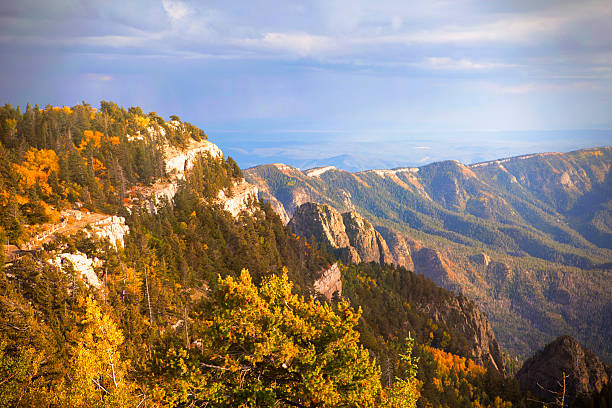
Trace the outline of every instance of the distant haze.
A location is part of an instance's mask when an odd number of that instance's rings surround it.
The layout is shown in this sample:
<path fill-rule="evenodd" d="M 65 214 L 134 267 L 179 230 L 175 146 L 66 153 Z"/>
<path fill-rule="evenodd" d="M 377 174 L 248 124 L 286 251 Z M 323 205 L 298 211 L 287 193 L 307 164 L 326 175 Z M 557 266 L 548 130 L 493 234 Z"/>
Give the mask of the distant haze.
<path fill-rule="evenodd" d="M 330 165 L 349 171 L 358 171 L 372 169 L 421 166 L 435 161 L 454 160 L 467 164 L 532 153 L 551 152 L 566 152 L 583 148 L 612 145 L 612 130 L 552 131 L 481 132 L 431 133 L 400 133 L 376 134 L 359 137 L 353 134 L 348 135 L 341 133 L 307 133 L 259 132 L 255 133 L 243 132 L 217 132 L 213 131 L 207 132 L 212 141 L 219 145 L 226 155 L 232 156 L 243 169 L 261 164 L 274 163 L 284 163 L 303 169 Z"/>

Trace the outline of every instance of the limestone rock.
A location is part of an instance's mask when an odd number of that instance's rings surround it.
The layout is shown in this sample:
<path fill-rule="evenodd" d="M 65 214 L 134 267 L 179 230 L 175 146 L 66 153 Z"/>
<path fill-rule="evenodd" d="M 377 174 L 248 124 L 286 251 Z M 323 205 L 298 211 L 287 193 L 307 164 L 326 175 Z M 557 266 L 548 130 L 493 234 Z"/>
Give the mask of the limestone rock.
<path fill-rule="evenodd" d="M 129 228 L 125 223 L 125 218 L 117 216 L 110 216 L 94 222 L 85 229 L 85 233 L 90 236 L 94 236 L 100 239 L 108 239 L 115 249 L 124 247 L 124 238 L 129 232 Z"/>
<path fill-rule="evenodd" d="M 198 141 L 191 139 L 187 149 L 182 150 L 174 147 L 168 146 L 164 147 L 164 159 L 166 171 L 169 175 L 174 175 L 178 179 L 184 179 L 184 173 L 192 168 L 196 158 L 207 153 L 214 158 L 222 157 L 222 151 L 214 144 L 206 140 Z"/>
<path fill-rule="evenodd" d="M 70 253 L 59 253 L 56 257 L 49 260 L 50 263 L 64 270 L 66 265 L 69 264 L 73 267 L 76 273 L 79 274 L 88 285 L 93 287 L 100 288 L 101 284 L 94 270 L 94 265 L 99 264 L 100 261 L 96 258 L 92 259 L 88 258 L 85 254 L 78 252 L 74 254 Z"/>
<path fill-rule="evenodd" d="M 235 182 L 233 187 L 231 196 L 226 196 L 223 190 L 219 191 L 217 202 L 221 204 L 224 209 L 232 214 L 233 217 L 237 217 L 243 210 L 249 212 L 252 207 L 252 204 L 257 201 L 258 193 L 258 188 L 242 179 L 242 180 Z"/>

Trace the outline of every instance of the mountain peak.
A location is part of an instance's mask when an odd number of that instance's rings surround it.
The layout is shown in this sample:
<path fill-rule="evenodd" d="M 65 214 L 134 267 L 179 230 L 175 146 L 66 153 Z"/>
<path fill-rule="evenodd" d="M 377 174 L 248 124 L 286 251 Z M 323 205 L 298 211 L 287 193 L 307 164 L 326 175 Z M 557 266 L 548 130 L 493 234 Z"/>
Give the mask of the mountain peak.
<path fill-rule="evenodd" d="M 574 338 L 568 335 L 563 335 L 551 342 L 524 363 L 516 376 L 522 388 L 526 389 L 546 401 L 555 401 L 563 391 L 563 386 L 565 382 L 565 402 L 570 403 L 580 395 L 589 395 L 595 392 L 600 392 L 610 379 L 611 371 L 594 353 L 580 345 Z"/>

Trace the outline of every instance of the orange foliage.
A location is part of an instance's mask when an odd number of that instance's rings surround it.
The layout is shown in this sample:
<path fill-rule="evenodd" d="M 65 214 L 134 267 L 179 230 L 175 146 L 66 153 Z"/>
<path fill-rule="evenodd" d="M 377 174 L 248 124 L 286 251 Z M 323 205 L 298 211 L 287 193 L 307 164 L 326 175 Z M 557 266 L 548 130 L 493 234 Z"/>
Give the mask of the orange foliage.
<path fill-rule="evenodd" d="M 66 106 L 61 107 L 59 106 L 53 106 L 55 107 L 50 107 L 50 109 L 46 109 L 47 111 L 51 111 L 55 113 L 64 112 L 62 113 L 68 114 L 72 114 L 73 112 L 73 111 L 70 107 Z"/>
<path fill-rule="evenodd" d="M 14 165 L 15 171 L 20 177 L 22 187 L 29 188 L 38 183 L 45 194 L 51 194 L 51 188 L 47 183 L 49 175 L 52 171 L 59 172 L 59 161 L 55 152 L 51 150 L 31 148 L 25 155 L 24 161 L 20 164 Z"/>
<path fill-rule="evenodd" d="M 486 369 L 482 366 L 475 363 L 472 360 L 449 353 L 443 351 L 439 349 L 428 346 L 425 346 L 427 350 L 431 353 L 438 364 L 440 370 L 448 374 L 451 370 L 457 373 L 466 374 L 472 376 L 480 376 L 486 374 Z"/>
<path fill-rule="evenodd" d="M 92 165 L 94 172 L 96 176 L 104 176 L 106 173 L 106 168 L 101 161 L 93 157 L 92 161 Z"/>
<path fill-rule="evenodd" d="M 120 138 L 117 136 L 111 136 L 113 137 L 108 137 L 108 140 L 111 144 L 116 145 L 120 144 Z"/>
<path fill-rule="evenodd" d="M 83 133 L 84 137 L 81 142 L 77 148 L 80 152 L 88 146 L 92 146 L 96 148 L 100 148 L 103 142 L 112 144 L 116 145 L 120 144 L 120 137 L 116 136 L 109 137 L 104 135 L 102 132 L 89 130 L 85 130 Z"/>

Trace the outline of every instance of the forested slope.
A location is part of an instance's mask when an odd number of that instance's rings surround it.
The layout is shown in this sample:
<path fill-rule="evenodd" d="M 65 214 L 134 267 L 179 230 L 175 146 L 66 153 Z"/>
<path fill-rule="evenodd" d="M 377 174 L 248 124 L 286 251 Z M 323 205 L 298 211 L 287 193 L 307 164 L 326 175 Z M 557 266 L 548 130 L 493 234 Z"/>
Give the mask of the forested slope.
<path fill-rule="evenodd" d="M 269 201 L 288 221 L 300 205 L 307 202 L 329 204 L 340 212 L 353 211 L 370 221 L 385 239 L 396 261 L 415 269 L 447 288 L 461 292 L 474 299 L 490 319 L 501 344 L 517 355 L 526 356 L 560 334 L 571 334 L 610 361 L 612 338 L 608 317 L 612 311 L 612 272 L 610 266 L 612 255 L 609 231 L 612 148 L 603 147 L 567 153 L 535 154 L 467 166 L 455 161 L 435 163 L 417 168 L 403 168 L 352 173 L 328 167 L 304 171 L 281 164 L 258 166 L 245 171 L 247 180 L 259 187 L 261 197 Z"/>
<path fill-rule="evenodd" d="M 438 320 L 424 310 L 429 303 L 443 313 L 456 296 L 425 279 L 401 269 L 370 264 L 341 266 L 346 294 L 329 303 L 317 296 L 313 284 L 336 259 L 322 248 L 290 232 L 270 206 L 256 200 L 238 165 L 206 140 L 205 133 L 174 116 L 167 122 L 154 114 L 104 101 L 98 110 L 86 104 L 69 107 L 28 107 L 24 113 L 7 105 L 0 108 L 1 230 L 7 255 L 0 278 L 0 406 L 240 406 L 415 406 L 458 406 L 508 406 L 508 400 L 520 405 L 525 402 L 516 382 L 465 358 L 475 341 L 458 329 L 462 321 Z M 110 235 L 98 235 L 89 220 L 114 216 Z M 414 355 L 420 356 L 420 366 L 414 366 Z"/>

